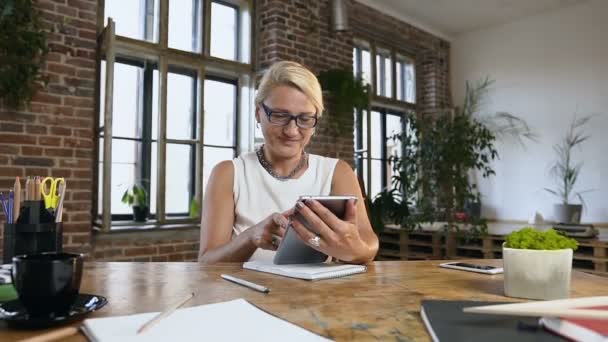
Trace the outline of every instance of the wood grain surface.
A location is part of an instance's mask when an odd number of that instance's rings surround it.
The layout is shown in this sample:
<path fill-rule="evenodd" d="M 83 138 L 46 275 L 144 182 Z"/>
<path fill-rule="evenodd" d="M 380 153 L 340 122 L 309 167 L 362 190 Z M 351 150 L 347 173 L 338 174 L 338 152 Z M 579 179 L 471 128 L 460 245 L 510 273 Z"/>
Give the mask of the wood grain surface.
<path fill-rule="evenodd" d="M 488 275 L 438 268 L 439 261 L 430 261 L 395 261 L 375 262 L 369 266 L 367 273 L 341 278 L 314 282 L 288 278 L 242 269 L 241 264 L 225 264 L 206 266 L 195 263 L 136 263 L 126 262 L 86 263 L 80 292 L 105 296 L 109 301 L 108 306 L 86 317 L 99 317 L 130 314 L 164 310 L 191 291 L 197 296 L 188 302 L 185 307 L 243 298 L 275 315 L 326 337 L 337 340 L 429 341 L 428 336 L 419 316 L 420 301 L 426 299 L 521 301 L 503 296 L 503 275 Z M 571 297 L 608 295 L 608 278 L 573 271 Z M 13 341 L 54 330 L 50 329 L 34 331 L 9 329 L 3 321 L 0 325 L 0 341 Z M 220 276 L 223 272 L 270 288 L 270 294 L 260 293 L 224 280 Z M 471 260 L 481 264 L 501 265 L 501 260 Z M 87 341 L 81 333 L 64 341 Z M 204 322 L 201 322 L 201 340 L 204 340 Z M 80 322 L 74 322 L 72 326 L 79 326 Z"/>

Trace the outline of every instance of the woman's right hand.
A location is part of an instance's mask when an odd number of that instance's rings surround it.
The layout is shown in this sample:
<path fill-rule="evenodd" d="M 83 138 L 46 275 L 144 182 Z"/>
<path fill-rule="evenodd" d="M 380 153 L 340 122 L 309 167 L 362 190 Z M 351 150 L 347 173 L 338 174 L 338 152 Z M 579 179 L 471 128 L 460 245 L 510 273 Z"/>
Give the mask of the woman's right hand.
<path fill-rule="evenodd" d="M 251 231 L 250 240 L 256 247 L 273 251 L 277 249 L 286 231 L 288 223 L 288 218 L 289 212 L 283 213 L 274 213 L 269 216 L 248 230 L 246 231 Z"/>

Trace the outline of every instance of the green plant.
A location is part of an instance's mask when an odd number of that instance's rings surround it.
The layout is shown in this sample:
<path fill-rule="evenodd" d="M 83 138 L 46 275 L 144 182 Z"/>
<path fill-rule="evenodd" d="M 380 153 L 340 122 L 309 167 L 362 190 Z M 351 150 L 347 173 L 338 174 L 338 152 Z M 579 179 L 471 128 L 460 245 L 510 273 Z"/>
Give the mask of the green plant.
<path fill-rule="evenodd" d="M 591 118 L 591 116 L 580 118 L 575 116 L 572 121 L 566 135 L 559 144 L 554 145 L 553 148 L 557 156 L 557 160 L 550 170 L 550 174 L 557 181 L 557 187 L 554 189 L 545 188 L 545 190 L 559 198 L 563 204 L 568 205 L 573 195 L 577 197 L 584 206 L 585 203 L 581 194 L 592 190 L 587 190 L 578 192 L 574 191 L 574 187 L 578 179 L 583 163 L 574 164 L 572 157 L 573 149 L 579 146 L 584 142 L 589 139 L 589 135 L 585 134 L 583 127 Z"/>
<path fill-rule="evenodd" d="M 549 250 L 568 249 L 576 250 L 578 247 L 578 242 L 575 240 L 562 235 L 553 229 L 550 229 L 544 232 L 539 231 L 531 227 L 525 227 L 517 231 L 510 233 L 506 238 L 506 247 L 510 248 L 521 249 Z"/>
<path fill-rule="evenodd" d="M 471 171 L 479 172 L 483 178 L 495 175 L 491 162 L 499 156 L 495 144 L 497 139 L 515 138 L 523 144 L 524 139 L 534 140 L 535 136 L 524 120 L 508 113 L 498 113 L 491 115 L 481 115 L 483 101 L 493 82 L 487 78 L 472 85 L 467 81 L 465 95 L 462 106 L 436 115 L 424 115 L 418 121 L 413 114 L 407 119 L 412 128 L 411 132 L 405 132 L 395 137 L 401 141 L 404 152 L 402 157 L 391 159 L 394 173 L 390 189 L 384 189 L 372 202 L 372 221 L 375 227 L 383 228 L 383 222 L 394 223 L 410 230 L 419 227 L 421 222 L 447 221 L 447 229 L 452 228 L 458 231 L 460 223 L 467 224 L 467 237 L 484 234 L 487 230 L 487 225 L 484 219 L 465 214 L 469 203 L 480 202 L 480 195 L 476 183 L 470 179 Z"/>
<path fill-rule="evenodd" d="M 200 205 L 195 196 L 191 201 L 189 209 L 189 217 L 194 218 L 199 217 L 200 215 Z"/>
<path fill-rule="evenodd" d="M 322 72 L 318 76 L 319 81 L 323 90 L 330 95 L 329 108 L 330 114 L 339 120 L 331 120 L 338 132 L 342 126 L 340 118 L 352 118 L 353 109 L 359 110 L 368 108 L 369 100 L 368 87 L 364 84 L 362 80 L 354 76 L 352 70 L 333 69 Z"/>
<path fill-rule="evenodd" d="M 39 72 L 48 51 L 46 37 L 41 27 L 38 10 L 33 5 L 32 0 L 2 0 L 0 4 L 0 100 L 10 107 L 18 108 L 29 101 L 37 91 L 36 81 L 40 79 Z"/>
<path fill-rule="evenodd" d="M 148 195 L 144 188 L 138 185 L 133 185 L 132 189 L 127 189 L 123 194 L 121 201 L 126 204 L 133 207 L 148 207 L 147 201 Z"/>

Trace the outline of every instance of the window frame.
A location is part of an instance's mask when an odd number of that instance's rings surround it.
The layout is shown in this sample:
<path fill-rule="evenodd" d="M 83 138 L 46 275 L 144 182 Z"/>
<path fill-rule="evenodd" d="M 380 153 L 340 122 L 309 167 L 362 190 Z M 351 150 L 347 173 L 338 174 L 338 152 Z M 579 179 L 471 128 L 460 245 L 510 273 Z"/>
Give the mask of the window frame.
<path fill-rule="evenodd" d="M 394 46 L 385 43 L 379 44 L 373 40 L 362 38 L 356 36 L 353 41 L 353 70 L 357 77 L 361 77 L 363 64 L 362 51 L 366 50 L 370 52 L 370 100 L 370 104 L 366 111 L 366 122 L 367 132 L 363 132 L 363 109 L 354 112 L 355 122 L 355 167 L 357 174 L 363 181 L 366 193 L 371 198 L 372 161 L 379 158 L 371 158 L 372 143 L 371 138 L 371 129 L 372 111 L 381 111 L 381 134 L 384 138 L 386 134 L 386 114 L 382 113 L 397 113 L 402 118 L 401 122 L 402 130 L 406 130 L 409 112 L 418 113 L 418 89 L 419 80 L 415 56 Z M 402 100 L 398 99 L 397 88 L 397 60 L 408 60 L 414 67 L 414 76 L 415 102 L 406 102 L 407 96 Z M 390 57 L 391 65 L 391 96 L 389 97 L 380 94 L 377 88 L 378 84 L 385 88 L 384 71 L 379 76 L 377 70 L 377 56 Z M 386 140 L 381 147 L 381 160 L 386 161 L 382 164 L 381 187 L 385 188 L 391 185 L 391 180 L 387 179 L 388 157 L 386 153 Z M 406 86 L 405 77 L 402 77 L 402 89 Z M 364 163 L 367 169 L 367 174 L 364 179 Z M 365 145 L 363 141 L 364 135 L 367 139 Z M 358 61 L 360 65 L 355 65 Z"/>
<path fill-rule="evenodd" d="M 99 51 L 98 58 L 96 100 L 96 120 L 104 120 L 96 123 L 96 155 L 102 159 L 102 170 L 95 168 L 96 192 L 102 196 L 95 196 L 93 209 L 94 225 L 103 231 L 110 231 L 116 228 L 163 228 L 181 225 L 196 226 L 200 223 L 200 218 L 182 217 L 184 213 L 166 214 L 163 195 L 166 182 L 166 144 L 184 144 L 192 146 L 192 193 L 202 208 L 203 202 L 202 194 L 204 147 L 227 147 L 204 144 L 204 83 L 206 79 L 227 82 L 235 85 L 235 129 L 234 141 L 231 148 L 236 156 L 244 149 L 252 149 L 254 136 L 242 128 L 252 126 L 252 119 L 247 117 L 253 106 L 250 92 L 253 88 L 255 58 L 254 45 L 253 0 L 201 0 L 200 14 L 193 13 L 193 21 L 198 14 L 202 20 L 200 49 L 197 53 L 168 47 L 168 36 L 169 0 L 155 0 L 159 7 L 158 28 L 158 41 L 143 40 L 155 33 L 149 24 L 155 21 L 144 14 L 145 31 L 142 40 L 122 36 L 115 35 L 115 23 L 111 19 L 104 27 L 104 0 L 98 2 L 98 33 Z M 150 135 L 141 137 L 142 142 L 146 138 L 147 150 L 142 149 L 141 155 L 146 154 L 147 158 L 142 158 L 142 169 L 148 170 L 147 177 L 151 174 L 151 153 L 157 153 L 157 211 L 146 224 L 139 224 L 132 221 L 119 222 L 120 217 L 111 214 L 111 149 L 113 136 L 111 131 L 114 65 L 124 60 L 134 60 L 149 67 L 154 64 L 158 71 L 158 120 L 157 151 L 151 151 L 152 140 Z M 192 140 L 166 139 L 167 74 L 185 70 L 195 75 L 193 88 L 194 114 Z M 237 60 L 226 60 L 210 55 L 211 2 L 235 8 L 237 21 L 236 42 Z M 151 81 L 148 86 L 144 81 L 143 91 L 145 100 L 141 111 L 149 114 L 147 123 L 143 130 L 151 133 L 152 94 L 153 88 Z M 100 65 L 102 60 L 106 61 L 105 88 L 105 98 L 101 99 Z M 100 138 L 104 138 L 103 157 L 99 156 Z M 100 114 L 100 101 L 105 102 L 104 113 Z M 101 216 L 98 212 L 99 200 L 103 202 Z M 248 52 L 244 54 L 243 45 L 248 45 Z M 251 27 L 243 27 L 243 21 L 247 22 Z M 146 9 L 150 6 L 150 2 L 145 2 Z"/>

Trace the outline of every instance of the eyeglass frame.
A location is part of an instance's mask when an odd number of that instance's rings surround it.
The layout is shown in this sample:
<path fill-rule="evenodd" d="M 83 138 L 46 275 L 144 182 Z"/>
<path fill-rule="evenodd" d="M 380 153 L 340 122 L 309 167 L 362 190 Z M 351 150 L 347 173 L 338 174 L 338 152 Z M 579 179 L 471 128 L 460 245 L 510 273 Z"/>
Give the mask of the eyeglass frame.
<path fill-rule="evenodd" d="M 302 127 L 299 123 L 298 118 L 304 115 L 304 113 L 297 115 L 292 114 L 287 112 L 283 112 L 275 111 L 267 106 L 262 102 L 261 104 L 262 108 L 268 119 L 269 123 L 278 126 L 288 126 L 292 120 L 295 121 L 297 127 L 303 129 L 311 129 L 316 127 L 318 123 L 318 114 L 316 113 L 312 116 L 306 114 L 306 116 L 314 118 L 315 121 L 313 126 L 309 127 Z M 279 124 L 271 122 L 271 116 L 276 113 L 277 114 L 281 114 L 290 116 L 289 120 L 284 124 Z"/>

